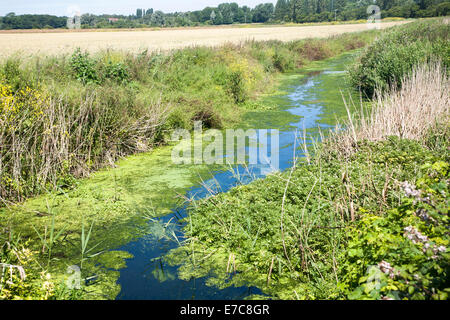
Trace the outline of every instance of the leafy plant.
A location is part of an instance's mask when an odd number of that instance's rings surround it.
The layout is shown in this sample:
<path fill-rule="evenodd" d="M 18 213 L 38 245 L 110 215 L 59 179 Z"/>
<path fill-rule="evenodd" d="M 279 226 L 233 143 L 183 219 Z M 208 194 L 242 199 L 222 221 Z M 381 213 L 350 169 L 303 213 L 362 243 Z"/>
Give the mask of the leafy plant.
<path fill-rule="evenodd" d="M 104 76 L 106 79 L 110 79 L 116 81 L 120 83 L 126 83 L 128 82 L 130 77 L 126 65 L 120 62 L 116 63 L 114 63 L 110 61 L 108 61 L 108 62 L 104 67 L 105 71 L 104 72 Z"/>
<path fill-rule="evenodd" d="M 88 52 L 82 53 L 80 48 L 77 48 L 75 52 L 72 55 L 70 61 L 70 66 L 74 75 L 76 79 L 80 81 L 84 84 L 94 83 L 98 83 L 99 81 L 96 69 L 95 67 L 96 65 L 95 61 L 90 58 Z"/>
<path fill-rule="evenodd" d="M 398 27 L 386 32 L 370 46 L 366 48 L 359 60 L 350 70 L 351 79 L 354 86 L 359 88 L 367 97 L 371 98 L 378 87 L 384 90 L 394 86 L 400 87 L 402 79 L 412 71 L 415 66 L 433 59 L 440 59 L 448 69 L 449 65 L 449 42 L 450 26 L 442 20 L 432 21 L 421 21 L 408 24 Z"/>
<path fill-rule="evenodd" d="M 449 163 L 442 162 L 428 163 L 421 167 L 422 176 L 418 179 L 416 184 L 403 183 L 402 188 L 407 196 L 399 207 L 389 210 L 386 215 L 380 216 L 367 213 L 349 232 L 348 248 L 345 252 L 341 268 L 342 282 L 338 285 L 350 299 L 436 299 L 447 300 L 450 292 L 448 277 L 450 269 L 448 244 L 450 244 L 450 239 L 447 231 L 449 226 L 448 207 L 448 183 Z"/>
<path fill-rule="evenodd" d="M 227 79 L 227 86 L 233 98 L 236 103 L 240 103 L 244 102 L 247 98 L 244 78 L 241 72 L 237 70 L 238 71 L 233 71 L 228 74 Z"/>
<path fill-rule="evenodd" d="M 59 240 L 66 227 L 64 227 L 56 233 L 55 226 L 55 213 L 53 213 L 47 202 L 48 215 L 51 215 L 51 223 L 49 229 L 46 225 L 44 232 L 40 233 L 33 225 L 33 228 L 39 237 L 40 241 L 41 239 L 43 254 L 45 249 L 47 249 L 47 265 L 49 265 L 52 254 L 52 250 L 57 241 Z M 49 234 L 46 233 L 49 232 Z"/>

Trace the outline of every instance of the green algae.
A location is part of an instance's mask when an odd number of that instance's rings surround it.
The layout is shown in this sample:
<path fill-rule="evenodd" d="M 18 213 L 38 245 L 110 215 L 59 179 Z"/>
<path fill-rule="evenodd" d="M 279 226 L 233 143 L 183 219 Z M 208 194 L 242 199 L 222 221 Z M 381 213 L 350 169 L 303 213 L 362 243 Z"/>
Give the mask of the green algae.
<path fill-rule="evenodd" d="M 147 233 L 145 227 L 148 218 L 165 215 L 181 204 L 179 196 L 185 194 L 188 189 L 197 184 L 203 179 L 209 178 L 212 167 L 188 165 L 174 165 L 171 158 L 172 145 L 158 148 L 151 152 L 134 155 L 118 161 L 113 169 L 104 169 L 92 174 L 89 178 L 80 180 L 73 190 L 39 196 L 9 208 L 3 208 L 0 212 L 2 225 L 6 225 L 24 238 L 31 239 L 35 248 L 42 246 L 37 233 L 44 235 L 49 233 L 53 216 L 55 233 L 62 231 L 62 236 L 52 253 L 50 271 L 58 274 L 64 273 L 68 265 L 81 265 L 81 236 L 82 224 L 93 225 L 88 247 L 96 249 L 91 253 L 101 253 L 91 260 L 96 262 L 85 264 L 83 272 L 100 275 L 98 281 L 89 287 L 93 293 L 104 294 L 113 299 L 120 290 L 115 283 L 119 275 L 116 271 L 104 270 L 112 267 L 109 250 L 119 247 Z M 125 255 L 113 263 L 116 269 L 125 267 L 124 259 L 129 257 Z M 106 290 L 98 289 L 98 285 Z"/>
<path fill-rule="evenodd" d="M 287 97 L 292 91 L 291 89 L 306 81 L 313 75 L 315 80 L 314 87 L 315 99 L 310 101 L 306 99 L 301 101 L 302 105 L 316 105 L 321 106 L 320 118 L 315 124 L 333 127 L 347 117 L 347 112 L 342 98 L 346 96 L 357 100 L 357 93 L 350 87 L 345 70 L 348 63 L 352 61 L 357 52 L 351 52 L 323 61 L 313 63 L 299 74 L 285 74 L 279 77 L 280 87 L 269 95 L 265 95 L 258 104 L 278 107 L 249 111 L 243 116 L 244 122 L 239 126 L 246 128 L 277 128 L 281 130 L 292 130 L 302 117 L 291 114 L 288 110 L 293 107 L 292 102 Z M 178 277 L 183 280 L 188 280 L 194 278 L 207 278 L 206 284 L 221 289 L 232 286 L 237 287 L 252 285 L 261 288 L 265 288 L 269 294 L 279 293 L 277 297 L 284 299 L 292 298 L 290 288 L 297 289 L 299 274 L 284 275 L 275 282 L 268 285 L 268 275 L 255 272 L 251 264 L 245 263 L 236 255 L 228 250 L 225 245 L 215 245 L 213 238 L 198 239 L 194 237 L 188 241 L 189 245 L 179 247 L 169 252 L 164 258 L 169 265 L 178 266 Z M 268 179 L 275 185 L 279 182 L 275 173 L 264 180 L 256 180 L 249 186 L 240 186 L 231 190 L 217 200 L 217 206 L 231 207 L 238 206 L 241 196 L 247 197 L 270 198 L 272 194 L 267 195 L 245 192 L 249 188 L 258 189 L 258 185 L 262 184 L 270 188 L 272 187 Z M 229 229 L 222 229 L 222 224 L 204 226 L 213 233 L 219 229 L 219 233 L 223 234 L 224 242 L 243 241 L 249 241 L 255 245 L 256 241 L 264 242 L 258 230 L 255 237 L 246 238 L 247 234 L 244 226 L 252 221 L 241 221 L 233 223 L 232 218 L 222 223 L 229 225 Z M 273 252 L 280 243 L 264 243 L 263 248 L 258 252 L 260 261 L 266 261 L 266 270 L 275 270 L 281 274 L 286 267 L 283 257 L 274 256 Z M 235 226 L 239 231 L 235 238 L 225 236 Z M 262 220 L 254 222 L 258 224 L 277 225 L 277 221 Z M 317 136 L 319 128 L 309 128 L 307 133 Z M 268 201 L 259 209 L 262 211 L 272 202 Z M 192 224 L 200 223 L 197 218 L 192 220 Z M 245 212 L 248 208 L 237 208 Z M 196 209 L 192 208 L 190 212 L 196 213 Z M 189 233 L 190 226 L 185 230 Z M 250 257 L 250 261 L 255 260 Z"/>
<path fill-rule="evenodd" d="M 260 107 L 255 110 L 249 110 L 242 116 L 243 120 L 238 126 L 242 128 L 258 128 L 263 129 L 276 128 L 283 131 L 295 127 L 291 124 L 301 121 L 302 117 L 289 113 L 287 110 L 292 107 L 292 102 L 285 96 L 291 93 L 290 88 L 297 86 L 312 76 L 319 76 L 319 80 L 314 86 L 314 91 L 319 93 L 319 99 L 312 101 L 304 101 L 303 104 L 319 104 L 323 106 L 320 118 L 317 122 L 318 124 L 335 125 L 341 122 L 348 116 L 343 101 L 343 97 L 352 101 L 358 100 L 358 94 L 350 85 L 346 71 L 341 71 L 347 69 L 349 63 L 353 61 L 359 50 L 354 50 L 326 60 L 312 62 L 297 73 L 286 73 L 278 76 L 278 87 L 269 94 L 262 95 L 260 100 L 256 102 Z M 325 76 L 321 75 L 324 71 L 332 69 L 332 71 Z M 317 128 L 312 128 L 308 130 L 312 133 L 317 131 Z M 333 70 L 337 70 L 334 74 Z"/>
<path fill-rule="evenodd" d="M 114 298 L 120 291 L 120 287 L 116 284 L 119 274 L 118 270 L 126 267 L 125 260 L 131 256 L 125 252 L 111 251 L 149 232 L 146 226 L 149 217 L 164 216 L 183 203 L 179 196 L 185 194 L 188 189 L 211 177 L 211 172 L 225 169 L 219 166 L 193 165 L 177 165 L 172 162 L 172 145 L 159 147 L 152 151 L 131 156 L 116 162 L 115 167 L 101 170 L 82 180 L 78 180 L 75 188 L 71 190 L 62 190 L 33 198 L 10 208 L 0 209 L 0 223 L 9 227 L 24 237 L 32 240 L 37 249 L 40 245 L 37 233 L 46 234 L 54 217 L 56 232 L 63 230 L 63 237 L 52 253 L 51 271 L 56 273 L 60 279 L 69 265 L 80 265 L 81 259 L 80 241 L 82 225 L 94 225 L 88 247 L 93 248 L 92 255 L 83 266 L 83 277 L 92 277 L 96 279 L 88 286 L 89 298 Z M 242 122 L 234 126 L 245 129 L 251 128 L 289 130 L 294 122 L 302 118 L 285 111 L 292 106 L 286 98 L 289 88 L 307 80 L 310 75 L 317 74 L 333 64 L 339 67 L 350 60 L 352 55 L 344 55 L 337 58 L 312 64 L 300 74 L 284 74 L 279 76 L 279 86 L 272 92 L 263 96 L 255 102 L 256 106 L 249 105 L 242 107 L 245 111 Z M 344 115 L 341 99 L 336 101 L 340 91 L 334 84 L 343 78 L 341 74 L 336 74 L 319 83 L 320 100 L 314 102 L 324 104 L 325 108 L 321 123 L 335 123 L 334 114 Z M 210 261 L 207 270 L 213 265 L 223 268 L 227 265 L 228 254 L 214 254 L 216 261 Z M 202 269 L 188 271 L 181 268 L 180 275 L 183 279 L 183 273 L 188 277 L 204 275 Z M 226 278 L 211 278 L 210 284 L 219 287 L 225 283 Z M 239 277 L 234 278 L 235 283 L 239 283 Z M 177 257 L 185 259 L 186 254 Z"/>

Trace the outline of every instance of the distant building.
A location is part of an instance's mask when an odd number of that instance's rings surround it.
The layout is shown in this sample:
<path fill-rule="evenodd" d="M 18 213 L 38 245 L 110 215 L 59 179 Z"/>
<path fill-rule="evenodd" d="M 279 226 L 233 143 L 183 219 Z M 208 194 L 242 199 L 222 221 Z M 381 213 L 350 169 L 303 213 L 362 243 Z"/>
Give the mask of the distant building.
<path fill-rule="evenodd" d="M 119 18 L 108 18 L 108 20 L 110 23 L 119 21 Z"/>

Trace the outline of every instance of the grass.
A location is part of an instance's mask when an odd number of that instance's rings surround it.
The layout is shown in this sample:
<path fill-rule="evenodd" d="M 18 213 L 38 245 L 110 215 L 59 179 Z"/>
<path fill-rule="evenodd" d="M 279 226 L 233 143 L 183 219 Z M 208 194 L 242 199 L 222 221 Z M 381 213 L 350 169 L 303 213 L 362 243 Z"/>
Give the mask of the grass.
<path fill-rule="evenodd" d="M 53 55 L 70 54 L 78 46 L 87 51 L 94 54 L 109 49 L 137 54 L 145 49 L 154 52 L 168 52 L 172 50 L 188 48 L 194 46 L 220 47 L 228 43 L 239 45 L 249 39 L 260 41 L 279 40 L 286 42 L 317 37 L 325 38 L 350 32 L 358 32 L 367 30 L 366 24 L 340 24 L 336 25 L 312 25 L 248 27 L 219 27 L 188 29 L 184 28 L 180 29 L 146 30 L 118 31 L 114 29 L 102 29 L 106 32 L 96 32 L 82 30 L 78 32 L 40 33 L 2 33 L 0 56 L 8 56 L 12 53 L 20 52 L 25 55 Z M 381 28 L 387 28 L 399 24 L 406 23 L 407 21 L 382 23 Z"/>
<path fill-rule="evenodd" d="M 274 299 L 448 299 L 448 260 L 448 169 L 448 75 L 441 63 L 414 66 L 404 74 L 401 86 L 395 85 L 389 90 L 378 89 L 376 98 L 368 107 L 362 102 L 359 118 L 350 116 L 345 131 L 340 131 L 317 146 L 313 155 L 287 172 L 273 174 L 266 178 L 196 202 L 191 208 L 185 231 L 187 235 L 186 245 L 175 250 L 165 258 L 170 262 L 180 266 L 180 278 L 208 277 L 209 284 L 221 288 L 231 286 L 256 286 Z M 180 260 L 181 253 L 195 256 L 195 260 Z M 409 26 L 418 30 L 425 25 Z"/>
<path fill-rule="evenodd" d="M 201 170 L 182 170 L 165 165 L 170 157 L 170 149 L 156 147 L 166 143 L 171 129 L 181 127 L 191 129 L 194 120 L 203 120 L 203 124 L 212 127 L 233 126 L 248 109 L 252 99 L 271 88 L 282 66 L 275 63 L 275 49 L 296 62 L 283 67 L 283 71 L 295 71 L 309 61 L 318 59 L 298 50 L 304 42 L 283 43 L 277 42 L 260 43 L 252 41 L 238 46 L 228 45 L 217 48 L 191 48 L 164 54 L 143 52 L 138 55 L 109 51 L 93 55 L 78 50 L 71 55 L 26 58 L 18 56 L 4 60 L 0 67 L 2 83 L 1 128 L 0 134 L 2 163 L 0 195 L 5 206 L 1 211 L 2 239 L 7 239 L 17 231 L 30 240 L 25 243 L 21 241 L 15 246 L 7 246 L 1 257 L 12 256 L 11 265 L 23 265 L 22 260 L 17 260 L 17 251 L 31 250 L 29 263 L 25 269 L 29 282 L 16 278 L 12 287 L 2 293 L 4 298 L 27 297 L 55 299 L 114 298 L 120 289 L 115 282 L 128 254 L 115 251 L 104 251 L 118 246 L 138 235 L 132 228 L 146 219 L 139 216 L 140 209 L 151 203 L 158 203 L 157 214 L 162 214 L 177 205 L 175 194 L 184 192 Z M 372 31 L 364 33 L 313 41 L 328 47 L 327 55 L 332 56 L 353 48 L 359 47 L 372 40 L 377 33 Z M 83 279 L 95 277 L 96 281 L 78 291 L 69 290 L 65 285 L 66 264 L 76 264 L 81 261 L 83 265 L 81 272 Z M 99 170 L 107 166 L 113 166 L 121 157 L 150 150 L 151 154 L 137 154 L 115 171 L 113 180 L 107 170 Z M 44 195 L 25 201 L 17 206 L 13 204 L 40 193 Z M 51 232 L 51 252 L 47 248 L 49 227 Z M 52 215 L 47 215 L 46 198 L 49 202 Z M 81 180 L 75 179 L 92 175 L 90 179 Z M 260 105 L 252 105 L 252 110 L 257 110 Z M 46 247 L 46 253 L 41 252 L 42 246 Z M 41 284 L 48 283 L 44 291 Z M 142 168 L 152 168 L 144 173 Z"/>
<path fill-rule="evenodd" d="M 26 59 L 18 55 L 4 60 L 0 68 L 2 88 L 1 125 L 0 135 L 1 149 L 0 198 L 3 205 L 52 189 L 68 189 L 73 183 L 73 178 L 85 177 L 95 170 L 113 164 L 120 157 L 149 150 L 166 142 L 170 131 L 175 128 L 192 129 L 192 123 L 199 119 L 208 127 L 220 128 L 238 123 L 248 104 L 259 94 L 270 88 L 277 73 L 297 70 L 310 61 L 323 59 L 363 46 L 376 36 L 374 31 L 357 34 L 348 34 L 324 40 L 299 41 L 284 43 L 279 41 L 263 42 L 248 42 L 239 46 L 229 45 L 214 49 L 198 47 L 176 51 L 169 54 L 157 54 L 144 51 L 137 55 L 108 51 L 93 56 L 79 50 L 70 55 L 50 56 L 44 59 L 37 57 Z"/>
<path fill-rule="evenodd" d="M 353 152 L 353 146 L 359 141 L 381 141 L 390 136 L 395 136 L 405 139 L 420 141 L 425 141 L 431 132 L 437 132 L 439 126 L 446 126 L 445 121 L 449 114 L 448 78 L 445 67 L 439 62 L 415 67 L 411 73 L 403 77 L 401 90 L 393 87 L 385 94 L 378 93 L 372 107 L 363 106 L 347 105 L 351 116 L 345 125 L 349 130 L 344 133 L 336 134 L 330 143 L 340 147 L 344 155 L 348 151 Z"/>
<path fill-rule="evenodd" d="M 351 71 L 351 77 L 354 85 L 360 88 L 365 97 L 372 98 L 374 93 L 378 87 L 385 91 L 394 85 L 401 86 L 401 82 L 405 75 L 409 73 L 412 68 L 416 66 L 432 60 L 440 60 L 447 69 L 449 68 L 449 41 L 450 27 L 448 23 L 448 18 L 443 19 L 425 20 L 397 27 L 392 29 L 381 37 L 366 49 L 364 53 Z"/>

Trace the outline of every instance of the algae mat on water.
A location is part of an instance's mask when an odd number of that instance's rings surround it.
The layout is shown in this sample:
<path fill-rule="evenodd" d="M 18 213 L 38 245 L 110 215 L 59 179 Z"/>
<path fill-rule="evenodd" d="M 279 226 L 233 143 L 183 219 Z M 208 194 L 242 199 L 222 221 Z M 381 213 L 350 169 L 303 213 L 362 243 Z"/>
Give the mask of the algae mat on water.
<path fill-rule="evenodd" d="M 23 237 L 31 239 L 34 248 L 42 247 L 40 236 L 46 236 L 52 227 L 56 233 L 63 231 L 51 255 L 50 271 L 62 276 L 69 265 L 82 265 L 83 278 L 95 278 L 89 287 L 93 297 L 114 298 L 121 289 L 116 283 L 119 274 L 117 270 L 125 267 L 124 259 L 131 258 L 129 253 L 118 251 L 111 251 L 150 232 L 147 222 L 149 218 L 161 216 L 169 213 L 183 203 L 179 195 L 185 195 L 186 191 L 224 169 L 218 166 L 192 165 L 175 165 L 171 160 L 172 145 L 158 148 L 151 152 L 131 156 L 116 163 L 116 168 L 100 170 L 89 178 L 77 181 L 74 189 L 51 193 L 34 198 L 14 207 L 0 211 L 1 224 L 10 228 Z M 301 74 L 281 75 L 279 90 L 255 102 L 263 106 L 258 110 L 248 112 L 242 123 L 237 127 L 246 128 L 292 130 L 294 121 L 300 121 L 301 117 L 286 111 L 291 107 L 288 97 L 295 87 L 324 70 L 342 70 L 344 65 L 352 59 L 352 54 L 347 54 L 337 58 L 313 64 Z M 343 75 L 338 72 L 321 78 L 314 85 L 322 100 L 313 102 L 324 105 L 321 121 L 328 124 L 333 123 L 332 115 L 344 114 L 342 104 L 335 101 L 339 94 L 336 82 L 343 80 Z M 82 250 L 82 229 L 88 230 L 92 225 L 92 234 L 88 243 L 89 256 L 84 256 Z"/>
<path fill-rule="evenodd" d="M 82 253 L 81 244 L 82 228 L 88 230 L 92 225 L 92 232 L 89 239 L 88 248 L 93 248 L 89 254 L 95 256 L 83 263 L 87 274 L 82 277 L 101 272 L 97 265 L 101 265 L 108 269 L 115 269 L 125 266 L 123 260 L 131 255 L 117 251 L 107 251 L 121 246 L 145 233 L 146 221 L 150 218 L 164 215 L 181 204 L 182 200 L 177 196 L 185 194 L 186 190 L 209 176 L 211 167 L 199 166 L 176 166 L 171 159 L 172 146 L 165 146 L 148 153 L 134 155 L 117 162 L 115 168 L 102 170 L 93 174 L 88 178 L 77 181 L 76 186 L 71 190 L 50 193 L 31 199 L 7 209 L 3 208 L 0 212 L 1 225 L 6 227 L 23 238 L 30 240 L 33 248 L 43 247 L 43 242 L 53 230 L 55 234 L 62 232 L 55 244 L 50 259 L 49 268 L 52 273 L 60 274 L 65 272 L 68 265 L 81 265 Z M 109 288 L 106 298 L 114 298 L 119 289 L 115 284 L 118 274 L 110 274 L 106 284 L 101 282 L 102 290 L 91 286 L 94 291 L 105 295 L 105 285 Z"/>
<path fill-rule="evenodd" d="M 283 201 L 283 192 L 287 191 L 288 172 L 273 174 L 264 179 L 259 179 L 247 185 L 238 187 L 211 199 L 202 199 L 189 209 L 189 224 L 184 228 L 188 238 L 187 244 L 171 251 L 164 257 L 168 265 L 178 266 L 178 276 L 186 281 L 193 278 L 204 279 L 207 284 L 220 290 L 232 287 L 253 286 L 276 298 L 294 298 L 292 288 L 299 284 L 300 274 L 286 272 L 287 267 L 282 254 L 283 250 L 282 237 L 277 230 L 280 230 L 280 214 Z M 355 99 L 357 94 L 350 88 L 345 70 L 354 58 L 355 51 L 335 58 L 312 64 L 300 74 L 283 75 L 279 91 L 265 98 L 261 103 L 278 106 L 263 112 L 251 111 L 244 117 L 249 127 L 258 126 L 280 129 L 280 149 L 288 149 L 288 152 L 280 152 L 280 163 L 284 169 L 292 166 L 292 156 L 302 149 L 295 146 L 296 133 L 301 135 L 304 127 L 308 145 L 313 140 L 320 140 L 319 129 L 324 136 L 348 115 L 341 95 Z M 296 194 L 290 190 L 286 195 L 287 210 L 296 212 L 298 218 L 307 209 L 310 220 L 321 219 L 324 226 L 332 222 L 314 214 L 320 210 L 333 212 L 328 205 L 318 208 L 299 201 L 298 195 L 307 198 L 315 179 L 323 174 L 320 170 L 308 170 L 308 166 L 299 165 L 295 175 L 299 186 Z M 276 281 L 270 280 L 272 272 L 281 275 Z M 267 298 L 260 295 L 255 295 L 248 298 Z M 293 221 L 286 221 L 289 227 Z M 288 241 L 297 241 L 291 237 Z M 293 206 L 296 201 L 300 203 Z"/>

